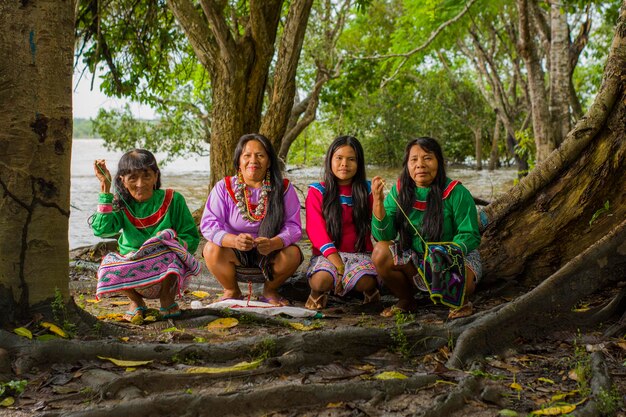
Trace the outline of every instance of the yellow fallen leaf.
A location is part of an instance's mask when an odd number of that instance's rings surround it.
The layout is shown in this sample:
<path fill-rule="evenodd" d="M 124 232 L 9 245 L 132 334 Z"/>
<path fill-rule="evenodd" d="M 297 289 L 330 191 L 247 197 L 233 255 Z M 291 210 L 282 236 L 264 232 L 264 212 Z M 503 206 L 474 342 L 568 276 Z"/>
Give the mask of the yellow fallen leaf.
<path fill-rule="evenodd" d="M 18 327 L 13 330 L 16 334 L 29 339 L 32 339 L 32 332 L 29 330 L 23 327 Z"/>
<path fill-rule="evenodd" d="M 100 303 L 101 301 L 102 300 L 92 299 L 87 299 L 86 302 L 91 303 Z"/>
<path fill-rule="evenodd" d="M 335 403 L 328 403 L 326 406 L 326 408 L 339 408 L 344 406 L 344 403 L 342 402 L 339 402 Z"/>
<path fill-rule="evenodd" d="M 240 323 L 239 322 L 236 318 L 221 318 L 213 321 L 207 325 L 207 329 L 210 330 L 214 330 L 231 328 L 236 326 Z"/>
<path fill-rule="evenodd" d="M 116 365 L 122 367 L 132 367 L 144 365 L 148 364 L 154 361 L 150 360 L 146 361 L 121 360 L 113 358 L 106 357 L 100 356 L 96 356 L 101 359 L 110 361 Z"/>
<path fill-rule="evenodd" d="M 370 364 L 365 364 L 361 365 L 358 365 L 352 366 L 356 369 L 366 371 L 372 371 L 376 369 L 375 366 L 374 366 Z"/>
<path fill-rule="evenodd" d="M 540 410 L 535 410 L 530 413 L 532 415 L 560 415 L 570 413 L 576 409 L 576 405 L 571 405 L 567 405 L 557 406 L 545 408 Z"/>
<path fill-rule="evenodd" d="M 399 372 L 395 371 L 385 371 L 373 377 L 376 379 L 384 380 L 399 379 L 405 379 L 409 378 L 405 375 Z"/>
<path fill-rule="evenodd" d="M 124 342 L 128 342 L 129 341 L 129 337 L 120 337 L 119 340 Z"/>
<path fill-rule="evenodd" d="M 149 315 L 143 318 L 144 322 L 156 322 L 157 320 L 156 316 L 152 315 Z"/>
<path fill-rule="evenodd" d="M 179 329 L 175 327 L 171 327 L 161 330 L 162 333 L 177 332 L 184 332 L 184 331 Z"/>
<path fill-rule="evenodd" d="M 53 333 L 54 333 L 64 338 L 68 338 L 68 336 L 66 332 L 56 325 L 52 323 L 46 322 L 41 322 L 40 324 L 41 326 L 46 328 Z"/>
<path fill-rule="evenodd" d="M 556 383 L 552 380 L 547 378 L 541 377 L 537 379 L 537 381 L 544 382 L 549 384 L 553 384 Z"/>
<path fill-rule="evenodd" d="M 206 298 L 209 294 L 208 292 L 202 291 L 195 291 L 191 292 L 191 294 L 198 298 Z"/>
<path fill-rule="evenodd" d="M 262 362 L 262 359 L 251 362 L 241 362 L 229 367 L 195 367 L 189 368 L 184 371 L 187 373 L 207 373 L 212 374 L 229 372 L 245 370 L 250 370 L 258 368 Z"/>
<path fill-rule="evenodd" d="M 560 401 L 567 397 L 572 396 L 573 396 L 579 393 L 579 390 L 575 390 L 565 393 L 557 394 L 551 397 L 551 401 L 553 402 Z"/>
<path fill-rule="evenodd" d="M 129 305 L 130 303 L 130 301 L 113 301 L 109 303 L 112 305 L 118 306 Z"/>
<path fill-rule="evenodd" d="M 123 314 L 121 313 L 108 313 L 106 314 L 97 316 L 98 319 L 101 320 L 107 319 L 111 320 L 115 320 L 120 321 L 123 319 Z"/>
<path fill-rule="evenodd" d="M 522 390 L 522 386 L 519 383 L 515 382 L 511 384 L 510 383 L 510 388 L 511 388 L 517 391 L 521 391 Z"/>
<path fill-rule="evenodd" d="M 14 404 L 15 401 L 13 397 L 7 397 L 0 402 L 0 406 L 7 407 L 8 407 Z"/>
<path fill-rule="evenodd" d="M 298 322 L 289 322 L 289 325 L 293 328 L 297 330 L 304 331 L 310 331 L 315 329 L 318 327 L 311 325 L 312 326 L 308 326 Z"/>

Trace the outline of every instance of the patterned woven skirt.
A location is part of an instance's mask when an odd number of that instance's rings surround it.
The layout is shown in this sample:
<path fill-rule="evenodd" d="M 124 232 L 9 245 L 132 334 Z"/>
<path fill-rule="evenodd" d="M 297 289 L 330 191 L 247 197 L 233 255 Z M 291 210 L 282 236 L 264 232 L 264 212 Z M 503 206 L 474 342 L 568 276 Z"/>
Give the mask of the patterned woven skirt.
<path fill-rule="evenodd" d="M 343 291 L 340 295 L 342 296 L 350 292 L 356 285 L 359 280 L 366 275 L 377 277 L 377 273 L 374 265 L 371 259 L 371 255 L 366 253 L 354 253 L 338 252 L 345 266 L 344 274 L 342 278 Z M 328 272 L 333 278 L 333 285 L 336 286 L 338 277 L 337 270 L 335 266 L 325 257 L 321 255 L 312 258 L 306 274 L 309 280 L 313 274 L 320 271 Z M 377 282 L 380 286 L 380 281 Z"/>
<path fill-rule="evenodd" d="M 194 257 L 182 246 L 178 243 L 172 230 L 166 229 L 160 233 L 158 237 L 150 238 L 135 252 L 124 255 L 117 253 L 109 253 L 103 259 L 98 271 L 98 279 L 96 296 L 127 290 L 134 289 L 146 298 L 159 298 L 161 283 L 167 276 L 172 275 L 177 277 L 177 290 L 179 294 L 188 286 L 191 278 L 200 272 L 200 265 Z"/>

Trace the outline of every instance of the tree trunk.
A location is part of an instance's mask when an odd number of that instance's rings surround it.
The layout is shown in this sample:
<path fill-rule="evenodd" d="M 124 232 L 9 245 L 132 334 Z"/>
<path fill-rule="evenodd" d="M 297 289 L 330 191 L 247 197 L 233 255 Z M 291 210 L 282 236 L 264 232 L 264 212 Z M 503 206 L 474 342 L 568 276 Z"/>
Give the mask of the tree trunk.
<path fill-rule="evenodd" d="M 253 0 L 249 2 L 249 15 L 244 19 L 227 19 L 224 14 L 225 2 L 201 2 L 201 9 L 196 8 L 191 0 L 168 0 L 168 5 L 187 36 L 199 60 L 211 75 L 213 107 L 211 113 L 212 125 L 210 167 L 210 188 L 223 177 L 234 173 L 232 158 L 238 140 L 243 134 L 260 132 L 266 135 L 278 150 L 287 125 L 295 94 L 295 76 L 311 6 L 313 0 L 296 0 L 290 3 L 287 17 L 282 30 L 282 36 L 274 70 L 272 93 L 267 102 L 267 113 L 262 119 L 262 112 L 272 60 L 275 58 L 275 45 L 284 0 Z"/>
<path fill-rule="evenodd" d="M 482 170 L 482 129 L 479 127 L 473 127 L 473 131 L 475 139 L 475 148 L 476 168 L 478 171 Z"/>
<path fill-rule="evenodd" d="M 488 168 L 490 172 L 494 170 L 498 167 L 499 158 L 498 151 L 498 144 L 499 140 L 500 130 L 501 121 L 499 117 L 496 117 L 496 122 L 494 128 L 494 132 L 493 136 L 489 162 Z"/>
<path fill-rule="evenodd" d="M 552 125 L 555 132 L 555 145 L 559 146 L 571 128 L 570 117 L 570 83 L 572 71 L 570 67 L 570 48 L 569 29 L 567 19 L 567 13 L 563 12 L 561 1 L 551 0 L 550 10 L 551 30 L 550 65 L 550 74 L 549 107 L 551 115 Z"/>
<path fill-rule="evenodd" d="M 64 297 L 68 296 L 68 235 L 72 117 L 71 91 L 74 38 L 73 27 L 74 5 L 72 1 L 33 0 L 25 2 L 0 2 L 0 107 L 0 309 L 0 321 L 4 322 L 27 316 L 36 306 L 50 300 L 58 289 Z"/>
<path fill-rule="evenodd" d="M 486 280 L 522 278 L 529 284 L 533 284 L 550 275 L 609 232 L 626 217 L 626 140 L 626 87 L 626 4 L 623 4 L 611 50 L 605 69 L 603 83 L 591 108 L 568 135 L 562 145 L 506 195 L 492 203 L 485 211 L 488 221 L 481 248 Z M 610 207 L 607 213 L 601 211 L 607 201 Z"/>

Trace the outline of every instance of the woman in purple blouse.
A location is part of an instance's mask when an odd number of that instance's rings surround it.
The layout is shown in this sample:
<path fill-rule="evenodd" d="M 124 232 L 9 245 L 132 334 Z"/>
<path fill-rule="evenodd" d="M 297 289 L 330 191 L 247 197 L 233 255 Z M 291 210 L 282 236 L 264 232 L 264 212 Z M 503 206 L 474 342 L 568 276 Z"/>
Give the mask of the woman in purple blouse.
<path fill-rule="evenodd" d="M 237 283 L 237 269 L 258 267 L 264 278 L 263 294 L 258 300 L 281 306 L 288 305 L 289 301 L 279 295 L 278 289 L 296 270 L 304 258 L 296 243 L 301 237 L 300 202 L 293 186 L 282 178 L 277 156 L 269 140 L 261 134 L 248 134 L 241 137 L 235 150 L 234 163 L 237 175 L 220 180 L 210 192 L 201 221 L 201 232 L 208 242 L 202 251 L 207 267 L 225 289 L 222 299 L 242 299 L 242 293 Z"/>

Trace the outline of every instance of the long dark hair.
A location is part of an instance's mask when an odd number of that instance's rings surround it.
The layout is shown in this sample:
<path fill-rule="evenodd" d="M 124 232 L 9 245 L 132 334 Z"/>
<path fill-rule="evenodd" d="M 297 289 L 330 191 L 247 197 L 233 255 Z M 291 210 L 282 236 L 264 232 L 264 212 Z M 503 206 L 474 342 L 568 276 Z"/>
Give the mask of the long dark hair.
<path fill-rule="evenodd" d="M 406 145 L 403 163 L 403 169 L 400 178 L 400 188 L 398 192 L 400 206 L 407 215 L 412 211 L 415 200 L 415 182 L 408 171 L 408 161 L 411 148 L 417 145 L 426 151 L 434 154 L 438 163 L 438 170 L 434 180 L 430 185 L 430 189 L 427 196 L 426 208 L 420 233 L 426 241 L 440 241 L 443 227 L 443 203 L 442 198 L 446 182 L 445 163 L 441 147 L 435 139 L 428 137 L 419 137 L 412 140 Z M 396 226 L 400 233 L 400 240 L 402 249 L 410 248 L 414 231 L 408 221 L 402 213 L 397 211 L 395 221 Z"/>
<path fill-rule="evenodd" d="M 143 149 L 135 149 L 125 153 L 119 160 L 115 180 L 116 193 L 114 199 L 114 205 L 118 208 L 124 207 L 126 202 L 135 201 L 130 193 L 123 183 L 122 177 L 136 171 L 144 171 L 149 169 L 155 172 L 157 176 L 157 181 L 155 185 L 155 189 L 161 189 L 161 174 L 155 157 L 150 151 Z"/>
<path fill-rule="evenodd" d="M 368 198 L 369 193 L 366 180 L 364 153 L 361 144 L 354 136 L 340 136 L 333 140 L 326 154 L 324 179 L 326 188 L 323 198 L 323 214 L 326 221 L 326 229 L 336 246 L 340 246 L 342 238 L 342 212 L 338 181 L 332 171 L 332 158 L 337 149 L 343 146 L 350 146 L 354 149 L 357 159 L 357 169 L 355 175 L 352 179 L 352 189 L 353 219 L 358 235 L 355 250 L 359 252 L 364 252 L 366 247 L 366 239 L 371 229 L 371 213 L 369 209 Z"/>
<path fill-rule="evenodd" d="M 239 170 L 239 164 L 240 158 L 246 143 L 252 140 L 258 141 L 264 148 L 268 155 L 270 164 L 269 166 L 271 191 L 269 192 L 266 215 L 261 221 L 259 231 L 259 236 L 271 238 L 277 235 L 283 227 L 284 218 L 283 179 L 277 155 L 270 141 L 264 135 L 254 133 L 244 135 L 240 138 L 234 153 L 234 163 L 235 171 Z"/>

